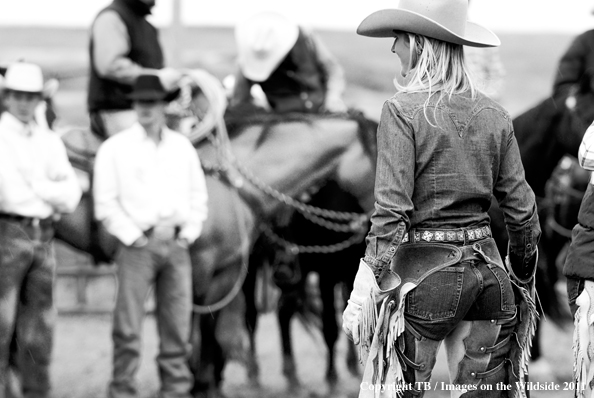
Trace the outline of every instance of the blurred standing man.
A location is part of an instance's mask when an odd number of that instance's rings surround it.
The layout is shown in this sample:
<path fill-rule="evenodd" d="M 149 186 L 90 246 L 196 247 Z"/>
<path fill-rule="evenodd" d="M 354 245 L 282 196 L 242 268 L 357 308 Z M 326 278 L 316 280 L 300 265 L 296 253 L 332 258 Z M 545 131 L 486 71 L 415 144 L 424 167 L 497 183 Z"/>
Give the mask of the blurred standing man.
<path fill-rule="evenodd" d="M 139 75 L 150 73 L 157 74 L 167 90 L 173 89 L 181 76 L 179 72 L 170 68 L 164 68 L 164 58 L 158 35 L 158 30 L 145 19 L 155 4 L 155 0 L 115 0 L 100 12 L 92 23 L 90 45 L 90 75 L 87 102 L 90 115 L 92 132 L 102 137 L 108 137 L 131 126 L 136 120 L 136 114 L 132 108 L 132 102 L 128 97 L 134 82 Z"/>
<path fill-rule="evenodd" d="M 37 65 L 25 63 L 14 63 L 7 69 L 4 87 L 4 99 L 6 110 L 0 118 L 0 397 L 4 398 L 8 387 L 7 376 L 10 346 L 13 335 L 17 335 L 17 347 L 16 360 L 21 380 L 23 397 L 48 397 L 50 388 L 49 368 L 51 356 L 55 311 L 53 305 L 53 284 L 55 265 L 53 242 L 53 223 L 61 214 L 74 211 L 81 197 L 81 191 L 59 136 L 34 122 L 36 108 L 42 99 L 42 92 L 44 88 L 42 72 Z"/>
<path fill-rule="evenodd" d="M 230 106 L 236 106 L 251 102 L 251 88 L 255 83 L 260 86 L 272 110 L 277 113 L 298 112 L 310 113 L 333 112 L 345 112 L 347 109 L 342 99 L 342 95 L 345 86 L 344 73 L 341 67 L 332 55 L 312 33 L 299 26 L 294 22 L 278 14 L 271 12 L 264 12 L 253 17 L 238 25 L 235 32 L 238 49 L 238 61 L 240 70 L 237 72 Z"/>
<path fill-rule="evenodd" d="M 207 215 L 207 194 L 204 176 L 195 150 L 187 138 L 165 127 L 165 107 L 178 93 L 169 94 L 163 87 L 158 77 L 153 75 L 140 75 L 130 96 L 139 120 L 133 126 L 108 139 L 100 148 L 96 156 L 94 193 L 97 219 L 103 222 L 108 231 L 120 240 L 121 246 L 116 258 L 118 283 L 118 290 L 113 322 L 113 377 L 109 389 L 109 398 L 136 397 L 135 377 L 140 361 L 141 335 L 145 300 L 151 285 L 155 285 L 157 322 L 160 339 L 160 352 L 157 359 L 161 381 L 160 398 L 188 398 L 192 382 L 188 364 L 192 292 L 192 272 L 188 247 L 198 238 Z"/>

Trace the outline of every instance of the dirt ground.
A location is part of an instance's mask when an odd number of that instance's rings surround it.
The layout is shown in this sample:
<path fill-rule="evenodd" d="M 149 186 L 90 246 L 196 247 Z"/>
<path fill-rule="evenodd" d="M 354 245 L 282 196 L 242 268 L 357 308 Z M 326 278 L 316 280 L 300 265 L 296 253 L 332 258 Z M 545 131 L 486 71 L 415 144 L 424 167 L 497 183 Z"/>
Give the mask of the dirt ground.
<path fill-rule="evenodd" d="M 254 388 L 247 378 L 245 369 L 239 363 L 231 363 L 226 367 L 223 391 L 228 398 L 263 398 L 282 397 L 301 398 L 318 397 L 349 398 L 357 396 L 360 380 L 347 371 L 344 360 L 347 342 L 345 336 L 341 336 L 338 349 L 338 370 L 340 378 L 338 391 L 330 396 L 324 381 L 325 361 L 325 349 L 321 335 L 313 339 L 297 321 L 293 322 L 294 346 L 297 357 L 298 373 L 304 389 L 297 392 L 289 392 L 282 374 L 280 350 L 280 339 L 274 314 L 261 315 L 257 339 L 257 350 L 259 363 L 261 368 L 260 389 Z M 109 381 L 111 368 L 111 347 L 110 330 L 111 320 L 109 315 L 60 315 L 57 324 L 53 362 L 52 366 L 53 398 L 96 398 L 106 396 L 106 388 Z M 543 327 L 545 354 L 551 372 L 544 372 L 535 368 L 532 377 L 535 387 L 558 386 L 560 391 L 532 391 L 532 398 L 556 397 L 568 398 L 573 396 L 573 391 L 562 391 L 571 378 L 571 335 L 569 331 L 562 331 L 552 326 L 545 321 Z M 157 354 L 158 341 L 154 319 L 150 316 L 145 320 L 143 340 L 143 359 L 138 375 L 138 384 L 141 392 L 139 397 L 154 397 L 158 390 L 158 378 L 154 359 Z M 448 393 L 439 387 L 441 382 L 447 383 L 448 378 L 444 354 L 440 352 L 440 358 L 433 374 L 432 386 L 436 381 L 438 388 L 426 397 L 449 397 Z"/>

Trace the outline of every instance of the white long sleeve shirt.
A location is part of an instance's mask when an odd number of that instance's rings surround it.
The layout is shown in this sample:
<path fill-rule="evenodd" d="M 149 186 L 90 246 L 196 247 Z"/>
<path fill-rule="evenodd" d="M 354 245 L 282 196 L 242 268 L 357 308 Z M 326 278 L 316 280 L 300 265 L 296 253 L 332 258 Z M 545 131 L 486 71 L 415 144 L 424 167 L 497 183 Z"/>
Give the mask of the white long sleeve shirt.
<path fill-rule="evenodd" d="M 0 118 L 0 212 L 9 213 L 27 217 L 45 218 L 62 213 L 68 213 L 74 211 L 80 200 L 82 192 L 74 171 L 68 159 L 63 143 L 57 134 L 32 122 L 25 124 L 8 112 L 4 112 Z"/>
<path fill-rule="evenodd" d="M 158 144 L 149 138 L 141 124 L 137 123 L 130 128 L 121 132 L 105 141 L 99 149 L 95 162 L 94 196 L 96 217 L 104 224 L 108 231 L 123 243 L 129 245 L 142 236 L 143 231 L 155 226 L 181 227 L 179 237 L 192 242 L 199 238 L 203 223 L 207 216 L 207 192 L 204 174 L 200 166 L 198 155 L 188 139 L 180 134 L 166 128 L 162 132 L 161 140 Z"/>

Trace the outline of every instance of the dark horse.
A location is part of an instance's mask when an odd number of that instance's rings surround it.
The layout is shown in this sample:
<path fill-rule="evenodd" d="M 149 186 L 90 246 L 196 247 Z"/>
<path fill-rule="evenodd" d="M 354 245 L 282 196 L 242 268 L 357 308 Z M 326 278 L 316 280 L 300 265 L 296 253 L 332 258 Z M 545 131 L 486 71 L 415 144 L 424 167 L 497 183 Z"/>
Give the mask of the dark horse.
<path fill-rule="evenodd" d="M 364 169 L 371 171 L 371 163 L 364 147 L 369 136 L 375 137 L 375 130 L 362 129 L 359 121 L 345 115 L 319 117 L 314 116 L 292 120 L 258 120 L 240 125 L 231 139 L 214 139 L 219 144 L 202 143 L 197 149 L 203 163 L 210 172 L 207 176 L 209 199 L 209 215 L 200 238 L 190 249 L 193 267 L 194 301 L 196 305 L 192 335 L 193 351 L 191 363 L 195 378 L 194 396 L 216 396 L 222 380 L 221 375 L 226 361 L 233 358 L 245 361 L 248 356 L 248 335 L 244 321 L 245 301 L 243 293 L 238 288 L 246 276 L 247 256 L 259 233 L 259 224 L 275 215 L 281 206 L 280 199 L 288 201 L 331 176 L 343 188 L 364 202 L 360 188 L 374 183 Z M 92 228 L 92 200 L 86 194 L 76 212 L 63 218 L 57 228 L 57 237 L 77 248 L 89 253 L 98 248 L 109 255 L 117 245 L 99 226 Z M 84 143 L 89 139 L 69 138 Z M 255 362 L 248 362 L 248 366 L 255 367 Z M 68 145 L 68 134 L 65 139 Z"/>
<path fill-rule="evenodd" d="M 315 313 L 321 320 L 321 328 L 327 350 L 327 357 L 325 377 L 330 389 L 329 395 L 333 396 L 338 385 L 338 377 L 335 360 L 335 347 L 341 329 L 337 320 L 337 310 L 342 313 L 347 298 L 351 291 L 360 260 L 364 256 L 365 246 L 364 239 L 368 231 L 368 220 L 365 216 L 365 208 L 349 193 L 344 191 L 333 181 L 329 181 L 314 194 L 308 203 L 317 207 L 336 211 L 358 213 L 364 218 L 359 222 L 352 220 L 351 225 L 316 219 L 307 213 L 294 213 L 288 228 L 287 238 L 297 247 L 298 253 L 295 260 L 295 266 L 299 268 L 301 276 L 293 285 L 281 286 L 282 293 L 278 308 L 278 315 L 283 347 L 283 371 L 292 388 L 299 387 L 290 331 L 290 322 L 295 312 L 311 312 L 311 287 L 307 286 L 307 276 L 312 273 L 317 274 L 318 285 L 312 288 L 319 290 L 320 302 L 314 309 Z M 347 367 L 353 375 L 358 375 L 358 357 L 352 344 L 348 341 L 347 360 Z M 339 294 L 339 301 L 335 298 L 337 285 L 341 287 Z M 341 305 L 337 309 L 337 301 Z"/>
<path fill-rule="evenodd" d="M 355 187 L 362 193 L 357 196 L 343 188 L 334 180 L 326 181 L 311 194 L 307 204 L 322 212 L 318 216 L 306 208 L 285 215 L 276 228 L 266 230 L 263 238 L 250 258 L 250 267 L 257 267 L 266 262 L 272 264 L 274 281 L 281 291 L 277 312 L 281 335 L 283 372 L 291 390 L 296 391 L 300 386 L 292 343 L 290 324 L 294 315 L 299 314 L 311 332 L 321 320 L 321 329 L 326 346 L 326 378 L 332 395 L 337 387 L 338 377 L 335 360 L 335 348 L 340 329 L 337 319 L 337 302 L 341 313 L 344 309 L 343 305 L 350 293 L 358 266 L 365 249 L 364 239 L 368 230 L 368 213 L 373 203 L 373 181 L 376 149 L 374 140 L 368 149 L 369 163 L 362 168 L 355 164 L 350 164 L 369 176 L 368 185 Z M 347 360 L 348 369 L 354 374 L 358 374 L 358 359 L 352 344 L 348 343 Z M 256 326 L 257 312 L 253 304 L 248 314 L 248 327 L 253 334 Z M 246 295 L 253 297 L 255 283 L 253 279 L 246 283 Z M 312 273 L 317 274 L 317 286 L 309 286 L 308 277 Z M 324 217 L 324 212 L 332 212 L 343 216 L 342 220 L 331 219 L 332 213 Z M 342 288 L 339 301 L 335 298 L 337 284 Z M 378 125 L 370 121 L 373 132 Z"/>
<path fill-rule="evenodd" d="M 536 195 L 541 228 L 543 232 L 539 246 L 539 260 L 536 278 L 536 288 L 543 310 L 556 324 L 563 325 L 570 319 L 567 304 L 561 302 L 555 288 L 555 283 L 559 280 L 557 264 L 559 255 L 567 241 L 567 237 L 560 235 L 551 229 L 550 220 L 555 209 L 550 190 L 547 196 L 547 183 L 564 155 L 576 156 L 583 135 L 588 124 L 583 121 L 561 102 L 551 97 L 546 99 L 534 107 L 513 119 L 513 125 L 525 171 L 526 179 Z M 503 257 L 507 252 L 507 235 L 501 212 L 495 203 L 490 212 L 494 236 Z M 538 330 L 532 346 L 532 358 L 537 359 L 541 356 Z M 570 220 L 566 218 L 566 223 L 576 223 L 578 219 Z"/>

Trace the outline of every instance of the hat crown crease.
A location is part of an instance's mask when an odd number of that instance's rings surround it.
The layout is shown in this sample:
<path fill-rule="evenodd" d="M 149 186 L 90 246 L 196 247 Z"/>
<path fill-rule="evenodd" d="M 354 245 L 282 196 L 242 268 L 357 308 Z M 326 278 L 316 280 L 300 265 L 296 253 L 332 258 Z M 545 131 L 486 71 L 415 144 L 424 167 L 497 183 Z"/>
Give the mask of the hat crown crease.
<path fill-rule="evenodd" d="M 415 13 L 432 20 L 448 29 L 458 36 L 464 36 L 466 31 L 466 26 L 468 11 L 468 0 L 401 0 L 398 7 L 400 9 Z"/>

